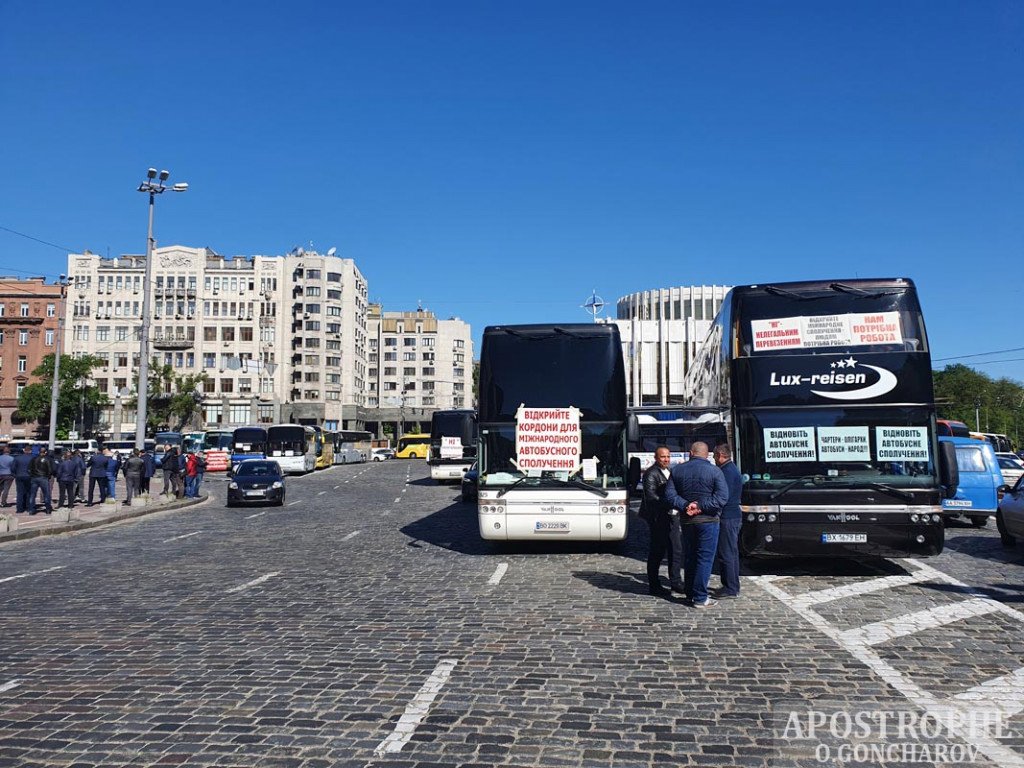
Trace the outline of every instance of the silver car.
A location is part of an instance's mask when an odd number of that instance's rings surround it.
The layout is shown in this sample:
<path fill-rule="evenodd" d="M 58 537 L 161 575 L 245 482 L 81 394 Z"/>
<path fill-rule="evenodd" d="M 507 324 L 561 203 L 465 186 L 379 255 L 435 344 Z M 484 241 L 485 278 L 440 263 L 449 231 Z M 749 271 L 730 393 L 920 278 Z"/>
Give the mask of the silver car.
<path fill-rule="evenodd" d="M 1024 540 L 1024 478 L 1019 478 L 1011 490 L 1004 495 L 999 504 L 996 516 L 997 528 L 1004 546 L 1014 546 L 1018 540 Z"/>
<path fill-rule="evenodd" d="M 1000 470 L 1004 480 L 1007 485 L 1013 486 L 1024 473 L 1024 462 L 1012 453 L 1003 453 L 1001 452 L 996 454 Z"/>

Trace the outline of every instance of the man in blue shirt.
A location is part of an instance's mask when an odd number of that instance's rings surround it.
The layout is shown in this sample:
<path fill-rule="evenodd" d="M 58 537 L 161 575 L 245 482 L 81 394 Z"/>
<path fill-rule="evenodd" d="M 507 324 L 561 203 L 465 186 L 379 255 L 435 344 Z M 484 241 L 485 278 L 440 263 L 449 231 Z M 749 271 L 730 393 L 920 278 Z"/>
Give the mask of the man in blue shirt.
<path fill-rule="evenodd" d="M 665 499 L 676 509 L 680 510 L 680 521 L 682 525 L 684 560 L 684 591 L 695 608 L 706 608 L 716 603 L 708 595 L 707 590 L 718 542 L 720 513 L 729 499 L 728 487 L 721 471 L 708 460 L 710 451 L 706 443 L 698 441 L 691 445 L 689 461 L 673 466 L 670 479 L 665 488 Z"/>
<path fill-rule="evenodd" d="M 718 565 L 722 588 L 715 593 L 716 598 L 735 598 L 739 596 L 740 588 L 739 570 L 740 572 L 738 542 L 742 520 L 740 505 L 740 497 L 743 483 L 740 472 L 733 460 L 730 446 L 724 443 L 717 446 L 714 451 L 715 462 L 722 472 L 728 487 L 728 500 L 721 511 L 716 561 Z"/>
<path fill-rule="evenodd" d="M 0 507 L 5 507 L 9 506 L 8 499 L 9 491 L 14 481 L 13 468 L 14 458 L 10 455 L 8 446 L 4 446 L 0 448 Z"/>

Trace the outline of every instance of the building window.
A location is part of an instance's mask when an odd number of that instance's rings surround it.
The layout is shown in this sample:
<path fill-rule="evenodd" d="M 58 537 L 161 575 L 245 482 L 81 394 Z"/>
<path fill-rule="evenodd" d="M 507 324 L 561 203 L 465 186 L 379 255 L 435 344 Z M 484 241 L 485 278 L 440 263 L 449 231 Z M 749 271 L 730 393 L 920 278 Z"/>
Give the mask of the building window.
<path fill-rule="evenodd" d="M 397 338 L 393 337 L 388 337 L 384 339 L 384 343 L 385 347 L 397 347 Z"/>
<path fill-rule="evenodd" d="M 435 345 L 435 337 L 426 337 L 421 339 L 421 346 L 432 347 Z"/>
<path fill-rule="evenodd" d="M 411 376 L 415 376 L 416 371 L 415 367 L 408 366 L 403 368 L 403 375 L 408 377 Z"/>
<path fill-rule="evenodd" d="M 221 337 L 222 341 L 235 341 L 235 328 L 232 326 L 226 326 L 221 329 Z"/>
<path fill-rule="evenodd" d="M 403 361 L 415 361 L 416 357 L 416 352 L 404 352 L 403 355 Z"/>
<path fill-rule="evenodd" d="M 319 372 L 306 372 L 304 375 L 304 382 L 319 382 Z"/>
<path fill-rule="evenodd" d="M 18 359 L 17 371 L 20 373 L 24 373 L 27 372 L 27 356 L 19 356 Z"/>
<path fill-rule="evenodd" d="M 397 368 L 393 366 L 388 366 L 384 368 L 384 376 L 393 376 L 397 375 Z"/>
<path fill-rule="evenodd" d="M 230 423 L 239 424 L 249 423 L 250 417 L 250 407 L 246 404 L 232 404 L 229 408 L 229 415 Z"/>
<path fill-rule="evenodd" d="M 384 362 L 390 362 L 397 361 L 397 352 L 386 352 L 384 355 Z"/>
<path fill-rule="evenodd" d="M 337 356 L 327 356 L 325 361 L 327 366 L 334 367 L 339 367 L 341 364 L 341 358 Z"/>
<path fill-rule="evenodd" d="M 319 400 L 320 397 L 319 390 L 305 390 L 305 399 L 310 400 Z"/>
<path fill-rule="evenodd" d="M 229 394 L 233 392 L 233 379 L 228 378 L 224 378 L 220 380 L 221 388 L 221 392 Z"/>
<path fill-rule="evenodd" d="M 253 339 L 253 328 L 250 326 L 244 326 L 240 328 L 240 340 L 244 342 L 251 342 Z"/>
<path fill-rule="evenodd" d="M 327 383 L 332 384 L 341 384 L 341 374 L 333 373 L 328 373 L 326 376 Z"/>
<path fill-rule="evenodd" d="M 29 303 L 22 303 L 20 306 L 20 317 L 29 317 Z"/>
<path fill-rule="evenodd" d="M 322 274 L 320 269 L 308 269 L 306 272 L 306 279 L 314 279 L 318 280 L 321 279 Z"/>
<path fill-rule="evenodd" d="M 411 337 L 403 338 L 403 345 L 406 347 L 416 347 L 416 338 Z"/>
<path fill-rule="evenodd" d="M 274 405 L 258 405 L 258 419 L 259 423 L 272 424 L 274 421 Z"/>
<path fill-rule="evenodd" d="M 128 326 L 116 326 L 115 329 L 115 341 L 128 341 Z"/>
<path fill-rule="evenodd" d="M 239 386 L 238 388 L 239 394 L 244 394 L 246 395 L 251 394 L 252 389 L 251 384 L 251 378 L 240 378 L 238 381 Z"/>
<path fill-rule="evenodd" d="M 310 297 L 321 297 L 321 290 L 319 286 L 307 286 L 305 290 L 305 296 Z"/>
<path fill-rule="evenodd" d="M 326 400 L 330 400 L 335 401 L 340 400 L 340 391 L 334 391 L 328 390 L 326 393 Z"/>
<path fill-rule="evenodd" d="M 308 320 L 305 323 L 305 331 L 320 331 L 320 321 Z"/>
<path fill-rule="evenodd" d="M 319 355 L 311 354 L 306 354 L 304 357 L 304 364 L 311 366 L 319 366 Z"/>
<path fill-rule="evenodd" d="M 221 424 L 223 421 L 223 407 L 218 404 L 210 404 L 203 407 L 204 417 L 207 424 Z"/>
<path fill-rule="evenodd" d="M 46 307 L 46 317 L 54 317 L 56 314 L 56 304 L 48 303 Z"/>
<path fill-rule="evenodd" d="M 204 341 L 216 341 L 217 337 L 217 328 L 214 326 L 207 326 L 203 328 L 204 336 Z"/>
<path fill-rule="evenodd" d="M 330 300 L 336 300 L 340 301 L 342 298 L 342 291 L 335 289 L 328 289 L 327 294 L 327 298 Z"/>
<path fill-rule="evenodd" d="M 53 346 L 54 342 L 54 330 L 45 330 L 45 346 Z"/>
<path fill-rule="evenodd" d="M 5 316 L 5 312 L 6 306 L 2 303 L 0 303 L 0 317 L 1 317 Z"/>
<path fill-rule="evenodd" d="M 320 348 L 320 338 L 305 338 L 305 348 Z"/>
<path fill-rule="evenodd" d="M 97 326 L 96 331 L 96 341 L 99 342 L 109 341 L 110 337 L 110 326 Z"/>
<path fill-rule="evenodd" d="M 26 385 L 22 382 L 18 382 L 16 385 L 16 397 L 20 398 L 20 394 L 21 395 Z"/>
<path fill-rule="evenodd" d="M 18 344 L 21 346 L 27 346 L 29 337 L 29 330 L 18 330 Z"/>
<path fill-rule="evenodd" d="M 321 305 L 318 303 L 314 303 L 312 304 L 305 304 L 305 312 L 311 314 L 321 314 Z"/>
<path fill-rule="evenodd" d="M 327 272 L 327 282 L 335 282 L 340 283 L 342 279 L 341 273 L 333 272 Z"/>

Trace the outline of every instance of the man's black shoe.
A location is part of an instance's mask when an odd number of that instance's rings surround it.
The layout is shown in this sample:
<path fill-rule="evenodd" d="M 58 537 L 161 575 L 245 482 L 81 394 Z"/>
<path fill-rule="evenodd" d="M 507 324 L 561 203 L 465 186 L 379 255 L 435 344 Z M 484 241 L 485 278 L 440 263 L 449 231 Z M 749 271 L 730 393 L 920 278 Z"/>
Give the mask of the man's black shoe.
<path fill-rule="evenodd" d="M 671 590 L 676 593 L 685 595 L 686 593 L 685 586 L 680 583 L 676 583 L 671 585 Z"/>
<path fill-rule="evenodd" d="M 669 597 L 672 593 L 668 590 L 667 590 L 660 586 L 649 586 L 649 594 L 653 596 L 664 597 Z"/>
<path fill-rule="evenodd" d="M 713 590 L 708 593 L 716 600 L 727 599 L 737 599 L 739 596 L 739 594 L 729 592 L 725 592 L 723 589 Z"/>

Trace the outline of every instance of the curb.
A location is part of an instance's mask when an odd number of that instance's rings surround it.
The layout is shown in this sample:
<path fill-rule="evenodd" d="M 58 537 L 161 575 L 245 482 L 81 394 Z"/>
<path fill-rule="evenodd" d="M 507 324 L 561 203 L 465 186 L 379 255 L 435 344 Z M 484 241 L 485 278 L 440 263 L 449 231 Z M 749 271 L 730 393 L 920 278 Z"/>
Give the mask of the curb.
<path fill-rule="evenodd" d="M 104 519 L 87 521 L 79 520 L 55 526 L 44 528 L 30 529 L 0 534 L 0 544 L 51 535 L 57 535 L 75 531 L 85 530 L 161 512 L 181 509 L 201 504 L 210 498 L 209 493 L 194 499 L 182 499 L 162 505 L 133 508 L 114 514 Z"/>

